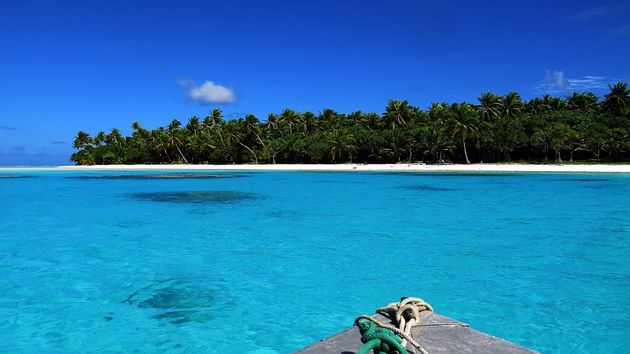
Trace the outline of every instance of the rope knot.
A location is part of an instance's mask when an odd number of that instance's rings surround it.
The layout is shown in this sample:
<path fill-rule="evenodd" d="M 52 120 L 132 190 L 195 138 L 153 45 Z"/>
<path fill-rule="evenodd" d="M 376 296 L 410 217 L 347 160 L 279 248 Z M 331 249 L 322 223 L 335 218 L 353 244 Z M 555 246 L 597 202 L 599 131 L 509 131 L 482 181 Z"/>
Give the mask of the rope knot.
<path fill-rule="evenodd" d="M 414 297 L 407 297 L 405 298 L 401 298 L 400 302 L 391 303 L 385 307 L 379 308 L 376 312 L 385 316 L 398 323 L 398 328 L 405 331 L 407 326 L 411 327 L 416 326 L 420 323 L 419 313 L 423 311 L 433 311 L 432 306 L 420 298 Z"/>
<path fill-rule="evenodd" d="M 360 318 L 356 323 L 361 334 L 361 342 L 365 344 L 359 351 L 357 354 L 365 354 L 372 350 L 377 354 L 407 354 L 407 350 L 402 344 L 402 339 L 392 331 L 386 328 L 380 327 L 374 323 Z"/>
<path fill-rule="evenodd" d="M 432 306 L 420 298 L 414 297 L 401 298 L 401 301 L 392 303 L 384 307 L 377 309 L 377 313 L 389 318 L 396 326 L 386 325 L 371 317 L 363 315 L 359 316 L 355 321 L 355 325 L 357 325 L 362 336 L 361 340 L 365 344 L 361 349 L 358 354 L 363 354 L 374 348 L 374 354 L 391 354 L 396 353 L 403 354 L 407 354 L 406 347 L 408 343 L 417 349 L 419 353 L 427 354 L 426 350 L 414 340 L 411 334 L 411 329 L 415 326 L 420 325 L 420 320 L 419 313 L 425 311 L 433 311 Z M 397 340 L 393 341 L 390 336 L 390 332 Z"/>

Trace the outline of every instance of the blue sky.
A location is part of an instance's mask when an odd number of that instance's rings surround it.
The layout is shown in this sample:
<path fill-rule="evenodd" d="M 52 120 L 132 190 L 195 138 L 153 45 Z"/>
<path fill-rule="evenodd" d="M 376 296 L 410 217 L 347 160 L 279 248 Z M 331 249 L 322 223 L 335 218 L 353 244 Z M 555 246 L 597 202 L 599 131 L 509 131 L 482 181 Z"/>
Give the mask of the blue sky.
<path fill-rule="evenodd" d="M 269 112 L 280 112 L 284 107 L 317 112 L 329 107 L 345 113 L 357 110 L 382 112 L 388 99 L 401 98 L 425 108 L 433 101 L 474 101 L 482 91 L 507 92 L 514 89 L 527 98 L 546 93 L 562 96 L 574 91 L 591 90 L 602 95 L 609 81 L 630 80 L 630 1 L 454 1 L 140 1 L 53 1 L 3 0 L 0 6 L 0 165 L 31 164 L 67 164 L 74 135 L 80 129 L 92 133 L 117 127 L 127 134 L 132 121 L 137 120 L 150 129 L 177 118 L 184 122 L 192 115 L 204 116 L 214 107 L 222 108 L 227 118 L 253 113 L 264 120 Z"/>

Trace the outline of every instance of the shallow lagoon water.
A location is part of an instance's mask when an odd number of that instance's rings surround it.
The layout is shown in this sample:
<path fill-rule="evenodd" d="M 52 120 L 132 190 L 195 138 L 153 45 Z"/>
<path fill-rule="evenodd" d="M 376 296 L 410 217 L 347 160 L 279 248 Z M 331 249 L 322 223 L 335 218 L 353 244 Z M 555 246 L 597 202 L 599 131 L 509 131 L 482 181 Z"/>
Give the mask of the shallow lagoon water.
<path fill-rule="evenodd" d="M 242 353 L 288 353 L 351 325 L 354 318 L 407 294 L 420 296 L 432 304 L 438 312 L 468 323 L 474 328 L 547 353 L 623 353 L 630 342 L 630 176 L 601 174 L 438 174 L 255 172 L 236 178 L 73 178 L 127 175 L 120 172 L 5 172 L 34 178 L 0 178 L 0 352 L 64 352 L 232 352 L 235 343 Z"/>

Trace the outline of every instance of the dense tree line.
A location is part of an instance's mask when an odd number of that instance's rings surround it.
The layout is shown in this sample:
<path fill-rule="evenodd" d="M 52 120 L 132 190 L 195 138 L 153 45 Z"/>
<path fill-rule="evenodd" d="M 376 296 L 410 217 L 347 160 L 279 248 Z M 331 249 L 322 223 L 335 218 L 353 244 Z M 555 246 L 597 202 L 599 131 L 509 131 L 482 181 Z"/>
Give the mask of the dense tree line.
<path fill-rule="evenodd" d="M 270 114 L 265 122 L 251 114 L 239 119 L 224 120 L 221 110 L 215 109 L 206 118 L 191 117 L 184 127 L 176 118 L 167 126 L 149 130 L 134 121 L 131 136 L 123 136 L 117 128 L 108 133 L 100 132 L 93 137 L 81 130 L 77 135 L 72 146 L 78 150 L 70 157 L 77 165 L 110 164 L 206 163 L 217 164 L 250 163 L 345 163 L 450 162 L 496 162 L 516 160 L 536 161 L 597 160 L 619 161 L 628 158 L 630 147 L 630 91 L 627 84 L 620 82 L 610 87 L 610 91 L 601 101 L 593 93 L 575 93 L 565 98 L 546 96 L 524 102 L 517 93 L 511 92 L 503 96 L 492 93 L 483 93 L 476 103 L 433 103 L 426 111 L 411 105 L 406 101 L 390 100 L 383 114 L 357 112 L 342 114 L 329 109 L 317 114 L 286 109 L 281 114 Z"/>

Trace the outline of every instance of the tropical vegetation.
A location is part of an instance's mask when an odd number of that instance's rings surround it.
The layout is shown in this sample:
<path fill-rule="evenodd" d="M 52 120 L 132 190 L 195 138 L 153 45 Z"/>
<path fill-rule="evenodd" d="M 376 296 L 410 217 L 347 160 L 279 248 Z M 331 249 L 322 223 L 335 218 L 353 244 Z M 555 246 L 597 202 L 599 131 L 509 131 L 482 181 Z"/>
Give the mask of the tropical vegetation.
<path fill-rule="evenodd" d="M 286 109 L 279 114 L 270 114 L 264 122 L 250 114 L 244 117 L 226 120 L 218 108 L 205 117 L 191 116 L 185 125 L 175 118 L 165 127 L 146 129 L 138 122 L 133 122 L 131 135 L 124 136 L 118 128 L 106 133 L 102 131 L 93 136 L 79 130 L 72 147 L 77 150 L 70 158 L 78 165 L 105 164 L 162 164 L 185 163 L 197 164 L 284 163 L 383 163 L 416 162 L 438 163 L 445 162 L 506 162 L 516 160 L 536 162 L 558 162 L 580 160 L 619 161 L 630 158 L 630 90 L 627 83 L 618 82 L 601 100 L 593 93 L 575 93 L 563 98 L 546 95 L 525 101 L 515 91 L 505 94 L 483 93 L 475 103 L 434 103 L 424 111 L 404 100 L 390 100 L 382 114 L 357 111 L 345 115 L 328 108 L 317 114 Z"/>

